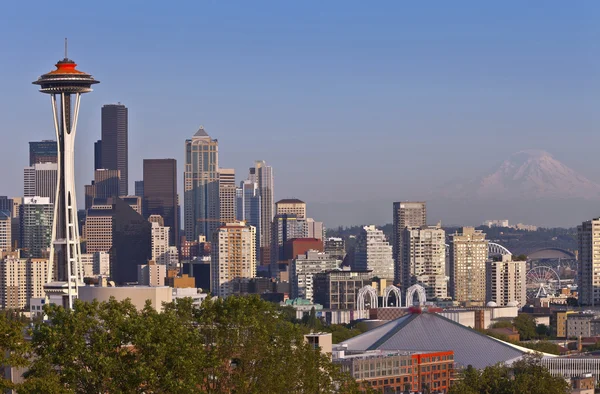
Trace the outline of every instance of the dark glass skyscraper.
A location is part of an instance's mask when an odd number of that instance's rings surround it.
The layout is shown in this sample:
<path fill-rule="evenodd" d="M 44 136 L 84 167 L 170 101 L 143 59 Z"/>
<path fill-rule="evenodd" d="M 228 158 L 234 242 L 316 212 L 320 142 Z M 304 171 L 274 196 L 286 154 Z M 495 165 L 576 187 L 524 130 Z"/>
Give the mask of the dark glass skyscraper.
<path fill-rule="evenodd" d="M 179 241 L 179 230 L 180 228 L 178 210 L 177 191 L 177 167 L 175 159 L 145 159 L 143 162 L 143 212 L 145 219 L 152 215 L 161 215 L 164 220 L 164 225 L 170 227 L 169 240 L 169 245 L 178 245 Z"/>
<path fill-rule="evenodd" d="M 124 105 L 120 104 L 109 104 L 102 107 L 101 117 L 102 121 L 102 131 L 101 154 L 102 159 L 101 168 L 120 171 L 119 192 L 120 197 L 128 195 L 128 109 Z"/>
<path fill-rule="evenodd" d="M 102 169 L 102 140 L 99 140 L 94 143 L 94 170 Z"/>
<path fill-rule="evenodd" d="M 56 141 L 46 140 L 41 141 L 35 141 L 29 142 L 29 165 L 32 166 L 37 163 L 57 163 L 57 145 Z"/>

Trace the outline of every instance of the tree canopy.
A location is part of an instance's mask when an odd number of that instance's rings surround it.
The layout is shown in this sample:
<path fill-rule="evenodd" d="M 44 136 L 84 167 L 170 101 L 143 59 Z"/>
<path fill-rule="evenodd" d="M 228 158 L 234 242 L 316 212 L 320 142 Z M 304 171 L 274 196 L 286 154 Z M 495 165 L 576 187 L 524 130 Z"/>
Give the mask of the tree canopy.
<path fill-rule="evenodd" d="M 140 312 L 128 301 L 116 301 L 88 303 L 77 301 L 72 311 L 55 306 L 47 306 L 48 322 L 37 322 L 31 332 L 29 369 L 24 383 L 17 387 L 18 393 L 106 393 L 110 392 L 145 393 L 249 393 L 358 393 L 360 388 L 350 375 L 343 374 L 327 357 L 303 341 L 302 327 L 291 322 L 279 308 L 256 297 L 230 297 L 226 299 L 207 299 L 198 307 L 193 306 L 191 300 L 181 300 L 164 306 L 162 314 L 158 312 L 149 304 Z M 23 343 L 22 326 L 16 327 L 11 331 L 16 339 L 4 349 L 18 348 Z M 0 325 L 8 321 L 0 319 Z"/>
<path fill-rule="evenodd" d="M 524 358 L 512 364 L 512 366 L 499 365 L 487 367 L 481 372 L 469 366 L 463 371 L 458 381 L 451 388 L 448 394 L 510 394 L 517 393 L 540 394 L 565 394 L 570 392 L 569 385 L 563 378 L 552 376 L 548 370 L 540 364 L 540 355 L 525 355 Z"/>

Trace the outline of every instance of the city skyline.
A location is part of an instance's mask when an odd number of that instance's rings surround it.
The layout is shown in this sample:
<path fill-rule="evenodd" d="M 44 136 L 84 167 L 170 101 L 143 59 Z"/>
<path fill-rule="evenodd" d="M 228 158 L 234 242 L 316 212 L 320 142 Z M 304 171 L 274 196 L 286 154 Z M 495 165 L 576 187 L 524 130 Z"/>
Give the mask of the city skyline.
<path fill-rule="evenodd" d="M 598 6 L 588 3 L 566 8 L 551 2 L 542 12 L 532 6 L 516 5 L 500 9 L 490 5 L 474 5 L 468 14 L 447 5 L 432 10 L 422 6 L 391 5 L 386 9 L 368 9 L 355 4 L 319 6 L 320 15 L 309 5 L 273 5 L 273 12 L 282 16 L 283 24 L 257 14 L 246 7 L 231 10 L 221 5 L 198 5 L 188 11 L 214 17 L 228 16 L 225 28 L 211 22 L 202 26 L 179 14 L 178 27 L 161 38 L 148 26 L 145 37 L 133 30 L 143 24 L 128 6 L 111 19 L 118 26 L 113 33 L 91 35 L 90 27 L 74 22 L 79 35 L 71 37 L 71 50 L 80 63 L 93 68 L 104 83 L 82 110 L 76 162 L 81 163 L 76 178 L 80 195 L 93 170 L 93 143 L 100 138 L 100 109 L 103 104 L 121 102 L 130 108 L 130 160 L 129 189 L 142 175 L 142 159 L 174 158 L 182 164 L 181 142 L 203 123 L 222 144 L 221 162 L 243 175 L 254 160 L 266 160 L 278 173 L 277 198 L 298 197 L 310 203 L 359 202 L 373 215 L 375 200 L 364 191 L 351 189 L 354 181 L 377 169 L 379 176 L 365 181 L 365 189 L 378 188 L 381 200 L 426 199 L 428 189 L 461 173 L 473 177 L 515 151 L 530 148 L 544 148 L 594 181 L 600 165 L 590 158 L 597 139 L 593 129 L 592 90 L 586 87 L 596 82 L 597 58 L 588 51 L 597 29 L 591 16 L 597 14 Z M 16 134 L 15 145 L 26 147 L 26 142 L 51 138 L 41 97 L 15 89 L 39 71 L 43 59 L 55 57 L 61 50 L 61 40 L 68 32 L 47 33 L 43 48 L 26 34 L 9 44 L 7 54 L 33 66 L 17 71 L 7 86 L 18 92 L 6 104 L 6 125 L 24 127 L 29 132 Z M 427 153 L 431 164 L 445 164 L 433 173 L 399 171 Z M 167 86 L 159 77 L 166 56 L 177 61 L 180 76 Z M 5 195 L 17 195 L 21 180 L 4 170 Z M 14 162 L 24 167 L 27 159 L 16 149 L 0 159 L 3 168 Z M 162 8 L 151 4 L 139 14 L 152 21 Z M 69 18 L 72 11 L 64 15 L 52 12 L 40 25 Z M 351 158 L 357 154 L 381 158 L 374 163 L 361 164 Z M 194 44 L 204 60 L 199 71 L 197 57 L 183 49 Z M 110 7 L 100 7 L 92 18 L 106 18 Z M 406 143 L 412 147 L 399 156 L 393 152 Z M 19 32 L 24 28 L 10 22 L 4 28 Z M 308 148 L 314 157 L 299 167 Z M 566 133 L 579 144 L 563 144 Z M 7 13 L 18 12 L 20 5 L 11 4 Z M 24 117 L 21 113 L 31 106 L 32 116 Z M 471 141 L 461 148 L 453 140 Z M 446 67 L 432 69 L 441 59 Z M 152 89 L 144 85 L 152 75 Z M 381 215 L 371 221 L 382 225 Z M 167 17 L 161 27 L 171 26 Z M 255 19 L 248 23 L 248 10 Z M 322 218 L 335 227 L 335 220 Z M 321 58 L 319 65 L 308 59 Z M 336 177 L 338 183 L 323 182 Z M 354 224 L 367 222 L 357 217 Z"/>

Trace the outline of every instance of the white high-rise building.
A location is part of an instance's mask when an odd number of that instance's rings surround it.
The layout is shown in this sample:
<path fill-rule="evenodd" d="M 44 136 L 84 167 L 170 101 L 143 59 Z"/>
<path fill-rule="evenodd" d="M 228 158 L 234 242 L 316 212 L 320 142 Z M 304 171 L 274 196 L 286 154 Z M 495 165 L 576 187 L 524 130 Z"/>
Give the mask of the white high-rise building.
<path fill-rule="evenodd" d="M 152 219 L 160 215 L 151 215 L 149 219 L 152 225 L 151 233 L 152 253 L 152 260 L 157 264 L 161 265 L 165 265 L 169 264 L 169 234 L 170 228 L 163 225 L 158 221 Z"/>
<path fill-rule="evenodd" d="M 486 293 L 487 295 L 486 302 L 494 302 L 499 306 L 506 306 L 510 303 L 518 306 L 522 306 L 526 305 L 526 261 L 512 261 L 512 255 L 503 255 L 501 261 L 488 261 L 486 264 L 487 289 Z"/>
<path fill-rule="evenodd" d="M 159 287 L 165 285 L 165 279 L 167 275 L 167 265 L 157 264 L 153 261 L 150 261 L 148 264 L 138 265 L 138 284 L 142 286 L 148 286 Z"/>
<path fill-rule="evenodd" d="M 5 309 L 22 309 L 29 303 L 29 299 L 33 297 L 37 298 L 45 296 L 44 289 L 44 285 L 48 282 L 49 262 L 47 259 L 42 259 L 32 258 L 30 259 L 20 258 L 16 252 L 13 252 L 0 261 L 0 308 Z"/>
<path fill-rule="evenodd" d="M 236 219 L 236 194 L 235 171 L 234 169 L 221 168 L 219 171 L 219 191 L 220 213 L 220 220 L 222 224 L 234 222 Z"/>
<path fill-rule="evenodd" d="M 82 269 L 82 274 L 84 278 L 90 278 L 94 276 L 93 267 L 94 269 L 94 253 L 82 253 L 81 256 L 81 262 L 79 268 L 81 271 Z"/>
<path fill-rule="evenodd" d="M 394 279 L 394 264 L 392 256 L 392 248 L 382 231 L 373 225 L 364 226 L 357 238 L 355 253 L 354 269 L 359 270 L 371 270 L 373 276 L 382 279 Z"/>
<path fill-rule="evenodd" d="M 167 251 L 167 256 L 166 260 L 167 262 L 168 268 L 179 268 L 179 252 L 177 247 L 173 246 L 169 246 L 168 250 Z"/>
<path fill-rule="evenodd" d="M 485 302 L 486 296 L 486 263 L 488 256 L 488 240 L 485 239 L 485 234 L 480 230 L 476 230 L 472 227 L 463 227 L 462 234 L 458 232 L 452 235 L 452 241 L 450 245 L 450 274 L 451 296 L 456 301 L 464 303 L 474 302 L 481 303 Z"/>
<path fill-rule="evenodd" d="M 213 237 L 213 242 L 211 246 L 211 263 L 210 267 L 211 279 L 211 290 L 214 295 L 220 297 L 226 297 L 233 294 L 233 282 L 237 280 L 254 278 L 256 275 L 256 231 L 254 227 L 247 225 L 243 222 L 235 222 L 224 225 L 218 228 Z"/>
<path fill-rule="evenodd" d="M 12 217 L 11 212 L 2 210 L 0 210 L 0 251 L 6 252 L 11 250 L 12 244 L 11 246 L 12 234 Z"/>
<path fill-rule="evenodd" d="M 402 271 L 403 275 L 402 284 L 404 290 L 415 284 L 419 284 L 424 287 L 427 295 L 427 299 L 443 299 L 447 297 L 447 285 L 445 269 L 446 254 L 445 237 L 445 231 L 439 226 L 424 226 L 422 227 L 408 227 L 404 229 L 402 243 L 404 251 L 404 255 Z"/>
<path fill-rule="evenodd" d="M 310 238 L 314 238 L 322 240 L 324 239 L 325 231 L 325 230 L 323 222 L 318 222 L 311 218 L 307 218 L 306 220 L 307 230 L 307 237 Z"/>
<path fill-rule="evenodd" d="M 291 298 L 302 298 L 313 302 L 313 276 L 318 273 L 336 269 L 341 265 L 342 261 L 332 257 L 327 253 L 310 250 L 302 255 L 298 255 L 296 259 L 293 259 L 290 267 L 291 287 Z"/>
<path fill-rule="evenodd" d="M 102 251 L 93 254 L 94 258 L 93 263 L 93 274 L 96 275 L 106 276 L 110 276 L 110 257 L 109 253 Z"/>
<path fill-rule="evenodd" d="M 591 306 L 595 306 L 600 305 L 600 275 L 596 274 L 600 271 L 600 218 L 596 218 L 591 220 L 583 222 L 578 228 L 578 242 L 579 246 L 578 263 L 578 301 L 580 305 Z"/>
<path fill-rule="evenodd" d="M 37 196 L 49 198 L 51 203 L 55 203 L 56 194 L 58 167 L 58 163 L 37 163 L 32 166 L 24 168 L 24 197 L 33 197 Z"/>

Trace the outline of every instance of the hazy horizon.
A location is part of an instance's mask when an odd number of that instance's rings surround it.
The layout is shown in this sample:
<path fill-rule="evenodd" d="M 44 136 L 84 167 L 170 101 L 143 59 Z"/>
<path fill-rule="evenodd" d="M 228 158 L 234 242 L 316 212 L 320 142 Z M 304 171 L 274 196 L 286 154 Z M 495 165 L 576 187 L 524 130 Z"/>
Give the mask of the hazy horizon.
<path fill-rule="evenodd" d="M 83 96 L 77 138 L 76 171 L 78 206 L 83 206 L 83 186 L 93 178 L 93 142 L 100 138 L 100 107 L 105 104 L 120 102 L 129 108 L 129 189 L 133 195 L 133 181 L 142 179 L 142 158 L 177 158 L 180 193 L 182 189 L 184 143 L 202 124 L 210 136 L 219 140 L 220 167 L 236 169 L 236 181 L 244 180 L 254 160 L 265 160 L 274 168 L 276 198 L 296 197 L 309 202 L 309 214 L 327 225 L 379 223 L 387 215 L 390 223 L 393 200 L 430 200 L 430 221 L 460 219 L 460 224 L 476 224 L 485 208 L 466 204 L 441 204 L 430 192 L 455 179 L 472 179 L 495 170 L 512 153 L 526 149 L 542 149 L 592 181 L 600 183 L 600 162 L 596 154 L 600 133 L 596 133 L 600 61 L 598 49 L 600 4 L 594 2 L 526 4 L 514 1 L 495 4 L 471 1 L 459 8 L 452 3 L 430 5 L 386 1 L 368 5 L 360 2 L 268 3 L 268 7 L 257 7 L 252 3 L 184 3 L 174 6 L 166 3 L 105 1 L 97 4 L 75 3 L 64 9 L 34 2 L 45 11 L 35 13 L 31 3 L 6 3 L 4 23 L 0 26 L 5 61 L 0 66 L 6 92 L 0 99 L 5 139 L 11 142 L 0 157 L 1 195 L 22 195 L 23 169 L 28 163 L 28 141 L 54 139 L 49 99 L 30 84 L 63 57 L 63 37 L 69 37 L 69 56 L 101 82 L 91 94 Z M 525 203 L 499 207 L 481 220 L 503 218 L 540 225 L 546 220 L 543 212 L 532 214 Z M 574 226 L 600 210 L 592 205 L 561 213 L 548 204 L 547 222 Z M 348 211 L 331 212 L 336 202 Z"/>

